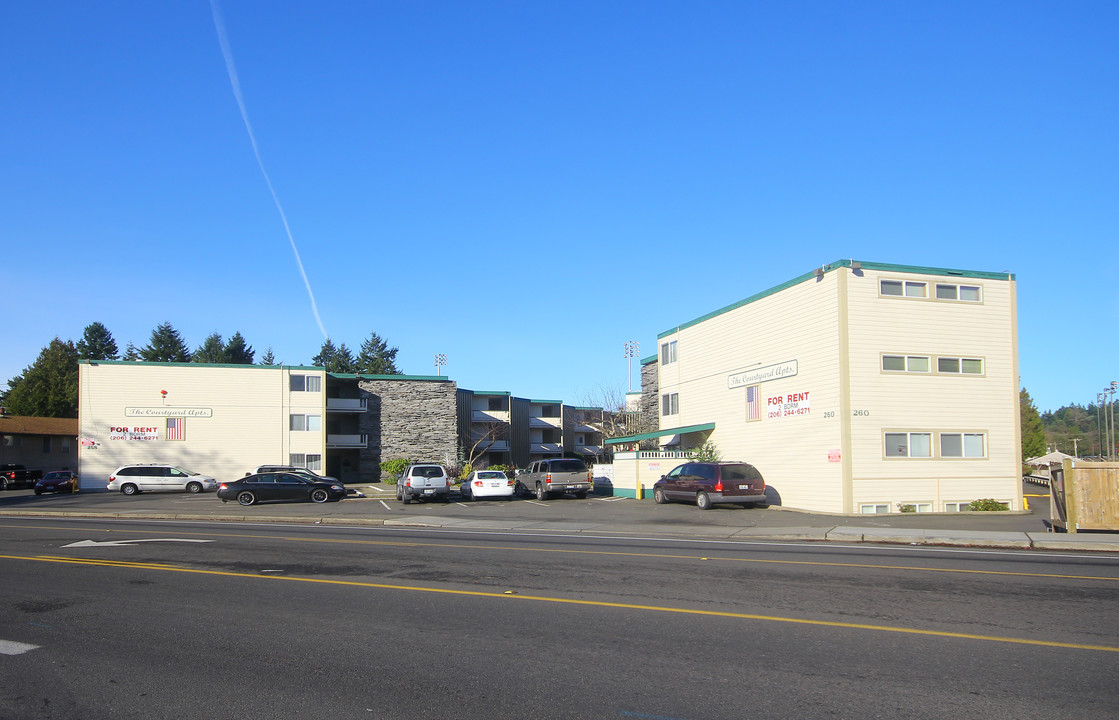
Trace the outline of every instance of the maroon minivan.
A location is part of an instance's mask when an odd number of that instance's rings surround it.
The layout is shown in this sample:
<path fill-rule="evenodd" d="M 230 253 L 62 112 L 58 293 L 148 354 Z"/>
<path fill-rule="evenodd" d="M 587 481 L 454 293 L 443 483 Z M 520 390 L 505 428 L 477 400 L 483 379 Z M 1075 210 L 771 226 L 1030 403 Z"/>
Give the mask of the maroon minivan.
<path fill-rule="evenodd" d="M 699 509 L 707 510 L 715 503 L 739 503 L 757 506 L 765 505 L 765 483 L 759 471 L 750 464 L 738 462 L 690 462 L 678 466 L 659 479 L 653 486 L 653 495 L 656 503 L 663 504 L 672 500 L 695 502 Z"/>

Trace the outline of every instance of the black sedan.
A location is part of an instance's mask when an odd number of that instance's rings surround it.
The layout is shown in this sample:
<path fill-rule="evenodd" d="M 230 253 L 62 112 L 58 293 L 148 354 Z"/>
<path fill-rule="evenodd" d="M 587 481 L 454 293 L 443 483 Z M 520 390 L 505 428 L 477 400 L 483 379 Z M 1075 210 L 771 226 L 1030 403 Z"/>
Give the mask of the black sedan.
<path fill-rule="evenodd" d="M 316 481 L 290 473 L 276 472 L 267 472 L 245 476 L 235 481 L 221 483 L 216 494 L 224 503 L 234 500 L 245 507 L 261 501 L 286 500 L 307 501 L 318 503 L 341 500 L 346 494 L 345 486 L 338 482 Z"/>
<path fill-rule="evenodd" d="M 77 475 L 71 471 L 65 470 L 63 471 L 52 471 L 47 473 L 40 479 L 36 483 L 34 487 L 34 493 L 39 496 L 45 492 L 56 493 L 64 492 L 69 493 L 79 492 L 79 480 Z"/>

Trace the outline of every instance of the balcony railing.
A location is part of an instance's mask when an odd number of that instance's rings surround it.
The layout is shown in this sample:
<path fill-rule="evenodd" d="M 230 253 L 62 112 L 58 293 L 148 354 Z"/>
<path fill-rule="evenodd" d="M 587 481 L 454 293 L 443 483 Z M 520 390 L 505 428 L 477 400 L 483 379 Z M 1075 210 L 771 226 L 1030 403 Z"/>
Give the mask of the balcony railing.
<path fill-rule="evenodd" d="M 558 453 L 562 452 L 562 446 L 557 443 L 531 443 L 531 452 L 539 454 L 544 453 Z"/>
<path fill-rule="evenodd" d="M 509 423 L 510 413 L 507 411 L 486 411 L 474 410 L 472 413 L 472 422 L 479 423 Z"/>
<path fill-rule="evenodd" d="M 561 428 L 561 418 L 553 417 L 529 417 L 529 428 Z"/>
<path fill-rule="evenodd" d="M 367 398 L 327 398 L 327 411 L 332 412 L 342 412 L 363 413 L 367 411 Z"/>
<path fill-rule="evenodd" d="M 506 440 L 480 440 L 476 437 L 471 441 L 479 443 L 477 444 L 478 449 L 483 450 L 497 452 L 505 452 L 509 451 L 509 442 Z"/>
<path fill-rule="evenodd" d="M 367 434 L 358 434 L 356 435 L 327 435 L 327 448 L 364 448 L 368 446 Z"/>

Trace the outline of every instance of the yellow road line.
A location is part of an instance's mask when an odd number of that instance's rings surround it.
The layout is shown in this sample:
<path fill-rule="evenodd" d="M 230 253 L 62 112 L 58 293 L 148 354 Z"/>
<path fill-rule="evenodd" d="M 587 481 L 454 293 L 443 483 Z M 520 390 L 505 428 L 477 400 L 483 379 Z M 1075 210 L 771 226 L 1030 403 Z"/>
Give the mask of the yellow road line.
<path fill-rule="evenodd" d="M 912 628 L 841 622 L 708 610 L 565 598 L 386 584 L 380 583 L 229 572 L 178 567 L 160 564 L 126 563 L 42 556 L 35 557 L 0 555 L 1 559 L 131 568 L 216 576 L 309 583 L 329 585 L 488 598 L 507 600 L 516 600 L 689 615 L 785 623 L 822 627 L 895 633 L 1069 649 L 1119 652 L 1119 647 L 940 631 Z"/>
<path fill-rule="evenodd" d="M 667 559 L 738 563 L 887 570 L 919 572 L 1039 578 L 1046 579 L 1119 581 L 1119 576 L 1072 575 L 1062 574 L 983 570 L 956 568 L 941 568 L 872 564 L 750 558 L 733 558 L 665 553 L 650 553 L 518 547 L 457 543 L 311 538 L 294 536 L 197 532 L 180 532 L 176 530 L 176 534 L 189 536 L 256 539 L 308 543 L 361 545 L 371 546 L 463 549 L 514 552 Z M 117 529 L 108 529 L 100 532 L 151 535 L 166 534 L 166 531 L 156 531 Z M 58 528 L 37 526 L 32 529 L 46 529 L 54 530 Z"/>

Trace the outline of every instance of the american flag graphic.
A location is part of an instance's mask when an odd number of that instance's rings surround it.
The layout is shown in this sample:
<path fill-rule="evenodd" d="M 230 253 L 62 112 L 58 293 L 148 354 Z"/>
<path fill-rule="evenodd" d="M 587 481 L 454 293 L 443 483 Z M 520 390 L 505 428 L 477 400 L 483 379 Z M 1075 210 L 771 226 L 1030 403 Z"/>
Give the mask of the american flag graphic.
<path fill-rule="evenodd" d="M 166 431 L 165 436 L 166 440 L 185 440 L 185 418 L 168 418 L 166 422 Z"/>
<path fill-rule="evenodd" d="M 758 385 L 747 386 L 746 393 L 747 421 L 761 420 L 760 398 L 760 394 L 758 390 Z"/>

